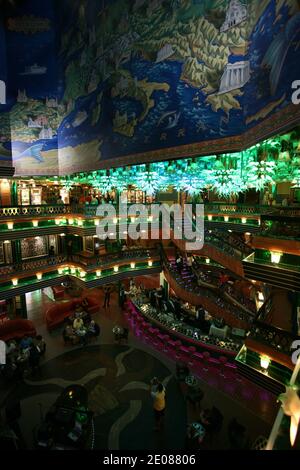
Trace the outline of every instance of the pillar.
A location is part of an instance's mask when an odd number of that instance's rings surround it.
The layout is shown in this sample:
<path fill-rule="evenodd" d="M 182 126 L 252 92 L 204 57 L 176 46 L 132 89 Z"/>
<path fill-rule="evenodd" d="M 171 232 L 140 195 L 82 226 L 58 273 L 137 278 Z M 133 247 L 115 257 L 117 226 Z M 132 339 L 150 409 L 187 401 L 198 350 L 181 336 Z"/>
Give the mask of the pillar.
<path fill-rule="evenodd" d="M 12 259 L 13 263 L 21 263 L 22 261 L 21 243 L 20 240 L 15 240 L 11 241 Z"/>
<path fill-rule="evenodd" d="M 227 64 L 226 73 L 226 81 L 225 85 L 226 89 L 228 89 L 230 85 L 231 74 L 231 70 L 230 70 L 228 65 Z"/>
<path fill-rule="evenodd" d="M 13 181 L 11 185 L 11 205 L 13 206 L 17 206 L 18 204 L 18 191 L 17 182 L 15 181 Z"/>
<path fill-rule="evenodd" d="M 27 319 L 27 312 L 26 295 L 24 294 L 21 295 L 16 297 L 16 315 L 24 319 Z"/>

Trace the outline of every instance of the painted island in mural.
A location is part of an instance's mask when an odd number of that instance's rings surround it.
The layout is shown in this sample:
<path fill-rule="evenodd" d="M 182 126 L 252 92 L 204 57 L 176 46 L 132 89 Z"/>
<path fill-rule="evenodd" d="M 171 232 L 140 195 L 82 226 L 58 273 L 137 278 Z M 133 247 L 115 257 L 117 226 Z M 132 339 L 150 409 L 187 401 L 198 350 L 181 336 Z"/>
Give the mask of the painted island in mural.
<path fill-rule="evenodd" d="M 225 141 L 234 148 L 236 138 L 273 116 L 276 112 L 291 108 L 292 82 L 298 79 L 300 44 L 300 3 L 296 0 L 123 0 L 100 1 L 65 0 L 60 3 L 59 11 L 54 11 L 53 2 L 47 0 L 41 9 L 38 1 L 31 0 L 27 5 L 26 10 L 5 22 L 5 39 L 8 52 L 6 65 L 9 84 L 9 102 L 4 111 L 0 113 L 0 157 L 2 161 L 12 156 L 16 174 L 63 174 L 99 168 L 105 165 L 134 161 L 138 153 L 142 162 L 152 158 L 160 159 L 191 154 L 217 153 Z"/>

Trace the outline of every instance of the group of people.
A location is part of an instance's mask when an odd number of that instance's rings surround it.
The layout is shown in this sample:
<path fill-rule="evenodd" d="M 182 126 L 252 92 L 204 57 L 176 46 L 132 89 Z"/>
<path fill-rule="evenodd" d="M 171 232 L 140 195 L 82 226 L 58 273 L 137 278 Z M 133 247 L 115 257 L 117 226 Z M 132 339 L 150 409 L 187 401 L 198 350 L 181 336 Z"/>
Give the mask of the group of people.
<path fill-rule="evenodd" d="M 180 254 L 182 253 L 178 252 L 175 257 L 175 261 L 176 267 L 177 268 L 180 273 L 184 267 L 184 257 Z M 195 259 L 193 255 L 191 254 L 186 254 L 185 261 L 187 266 L 191 269 L 192 269 Z"/>
<path fill-rule="evenodd" d="M 12 340 L 6 342 L 6 359 L 5 364 L 1 366 L 1 374 L 7 378 L 15 378 L 13 377 L 23 378 L 25 371 L 31 371 L 32 375 L 34 375 L 38 372 L 40 372 L 40 360 L 46 351 L 46 343 L 41 335 L 32 338 L 25 335 L 20 341 Z"/>
<path fill-rule="evenodd" d="M 100 326 L 93 320 L 88 312 L 84 310 L 85 304 L 85 300 L 84 298 L 82 305 L 77 307 L 73 318 L 69 318 L 65 327 L 63 331 L 63 338 L 65 343 L 70 342 L 74 345 L 79 343 L 84 346 L 88 343 L 91 338 L 95 338 L 99 337 L 100 333 Z"/>
<path fill-rule="evenodd" d="M 76 202 L 73 197 L 70 202 L 72 204 L 77 203 L 81 204 L 94 205 L 105 204 L 110 204 L 114 202 L 114 198 L 112 194 L 108 193 L 104 195 L 99 195 L 95 193 L 91 193 L 85 197 L 84 193 Z"/>

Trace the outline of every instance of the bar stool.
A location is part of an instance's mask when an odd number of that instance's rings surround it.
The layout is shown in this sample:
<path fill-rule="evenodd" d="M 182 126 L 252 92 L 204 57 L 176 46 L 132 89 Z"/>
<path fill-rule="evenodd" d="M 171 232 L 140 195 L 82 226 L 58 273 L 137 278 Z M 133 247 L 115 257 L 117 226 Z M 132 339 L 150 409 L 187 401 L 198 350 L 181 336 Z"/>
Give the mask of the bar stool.
<path fill-rule="evenodd" d="M 228 360 L 227 357 L 223 356 L 220 356 L 219 359 L 221 365 L 220 370 L 220 375 L 225 378 L 225 364 L 226 364 Z"/>
<path fill-rule="evenodd" d="M 194 355 L 196 352 L 196 348 L 193 346 L 189 346 L 188 349 L 188 365 L 191 367 L 195 366 L 194 365 Z"/>
<path fill-rule="evenodd" d="M 168 352 L 168 341 L 170 340 L 170 336 L 168 335 L 164 335 L 163 342 L 163 350 L 164 352 Z"/>
<path fill-rule="evenodd" d="M 175 359 L 177 360 L 181 359 L 181 350 L 182 344 L 180 340 L 178 340 L 174 343 L 176 343 L 175 348 Z"/>
<path fill-rule="evenodd" d="M 142 316 L 138 316 L 136 322 L 136 329 L 139 335 L 141 333 L 142 325 L 144 321 L 144 318 Z"/>
<path fill-rule="evenodd" d="M 203 371 L 207 372 L 209 370 L 209 366 L 208 368 L 207 366 L 209 362 L 210 357 L 210 353 L 208 351 L 204 351 L 203 354 L 204 367 L 203 368 L 202 367 Z"/>
<path fill-rule="evenodd" d="M 183 361 L 183 359 L 188 361 L 189 355 L 189 348 L 187 346 L 181 345 L 179 348 L 178 352 L 180 355 L 180 357 Z"/>
<path fill-rule="evenodd" d="M 170 352 L 171 353 L 175 351 L 176 347 L 176 341 L 175 341 L 171 339 L 170 338 L 167 342 L 167 352 Z"/>
<path fill-rule="evenodd" d="M 213 358 L 215 357 L 210 357 L 208 361 L 212 366 L 218 367 L 220 366 L 220 362 L 219 359 Z"/>
<path fill-rule="evenodd" d="M 224 363 L 225 368 L 233 372 L 236 380 L 236 381 L 241 382 L 242 382 L 242 379 L 239 374 L 238 371 L 237 365 L 233 363 L 229 362 L 228 361 L 225 365 Z"/>
<path fill-rule="evenodd" d="M 197 366 L 201 366 L 200 365 L 203 361 L 203 354 L 198 352 L 194 352 L 193 355 L 193 360 L 195 361 L 195 365 Z"/>
<path fill-rule="evenodd" d="M 151 328 L 150 327 L 149 332 L 153 341 L 152 342 L 154 346 L 158 346 L 159 341 L 158 338 L 159 330 L 156 328 Z"/>
<path fill-rule="evenodd" d="M 141 332 L 142 336 L 146 336 L 147 332 L 148 334 L 148 329 L 150 326 L 150 324 L 144 321 L 141 325 Z"/>

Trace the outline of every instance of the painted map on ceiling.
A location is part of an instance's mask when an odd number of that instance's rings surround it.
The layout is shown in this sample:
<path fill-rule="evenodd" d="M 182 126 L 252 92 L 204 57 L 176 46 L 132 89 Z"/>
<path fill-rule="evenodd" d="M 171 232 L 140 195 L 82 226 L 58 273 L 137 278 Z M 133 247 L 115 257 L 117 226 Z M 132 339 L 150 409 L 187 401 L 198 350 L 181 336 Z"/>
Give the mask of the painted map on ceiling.
<path fill-rule="evenodd" d="M 202 145 L 210 149 L 210 153 L 217 152 L 224 139 L 234 139 L 276 113 L 291 106 L 291 83 L 299 78 L 300 8 L 297 0 L 144 0 L 87 1 L 79 0 L 64 0 L 55 8 L 55 2 L 30 0 L 24 9 L 5 19 L 9 98 L 9 114 L 7 108 L 0 115 L 0 155 L 10 150 L 9 141 L 12 140 L 12 155 L 17 174 L 62 174 L 98 168 L 105 164 L 134 160 L 151 158 L 162 159 L 173 154 L 178 156 L 187 154 L 187 146 L 192 145 L 201 152 Z"/>

